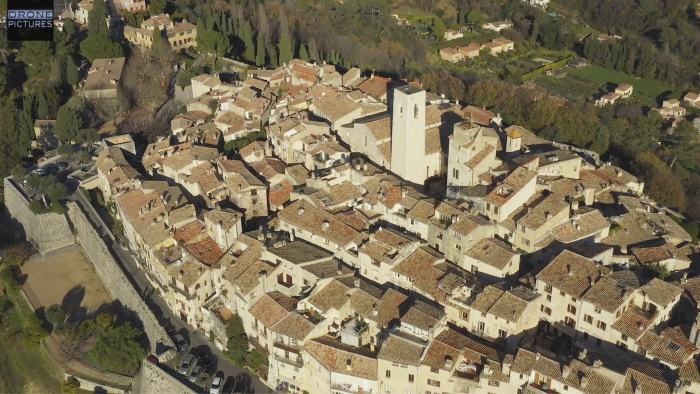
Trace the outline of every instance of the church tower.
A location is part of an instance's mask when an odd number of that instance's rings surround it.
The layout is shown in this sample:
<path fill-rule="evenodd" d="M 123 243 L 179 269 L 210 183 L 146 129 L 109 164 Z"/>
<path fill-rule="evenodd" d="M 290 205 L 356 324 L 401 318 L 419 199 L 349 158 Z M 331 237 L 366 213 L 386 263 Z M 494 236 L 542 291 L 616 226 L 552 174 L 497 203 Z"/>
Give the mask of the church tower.
<path fill-rule="evenodd" d="M 420 190 L 428 176 L 427 163 L 425 151 L 426 99 L 426 93 L 423 89 L 409 84 L 395 88 L 393 96 L 392 121 L 391 171 L 411 183 Z"/>

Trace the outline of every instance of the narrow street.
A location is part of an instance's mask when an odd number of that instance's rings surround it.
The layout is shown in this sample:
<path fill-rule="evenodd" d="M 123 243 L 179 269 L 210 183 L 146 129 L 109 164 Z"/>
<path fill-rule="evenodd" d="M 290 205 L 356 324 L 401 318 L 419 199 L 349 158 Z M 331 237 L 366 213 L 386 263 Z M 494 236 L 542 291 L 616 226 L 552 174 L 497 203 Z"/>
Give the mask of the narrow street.
<path fill-rule="evenodd" d="M 185 323 L 169 310 L 165 299 L 155 294 L 148 302 L 149 306 L 155 315 L 163 322 L 169 322 L 190 344 L 190 350 L 201 350 L 210 355 L 214 363 L 211 371 L 223 372 L 225 379 L 225 392 L 244 393 L 269 393 L 273 391 L 264 384 L 259 378 L 248 371 L 237 367 L 225 359 L 221 351 L 211 344 L 206 337 L 193 327 Z M 109 228 L 113 223 L 113 219 L 105 209 L 98 213 L 87 199 L 79 190 L 75 188 L 69 196 L 70 200 L 78 203 L 83 208 L 93 222 L 98 224 L 98 232 L 111 241 L 110 248 L 118 258 L 120 263 L 138 292 L 153 288 L 144 271 L 138 268 L 136 261 L 129 251 L 120 247 Z M 179 377 L 184 382 L 184 377 Z"/>

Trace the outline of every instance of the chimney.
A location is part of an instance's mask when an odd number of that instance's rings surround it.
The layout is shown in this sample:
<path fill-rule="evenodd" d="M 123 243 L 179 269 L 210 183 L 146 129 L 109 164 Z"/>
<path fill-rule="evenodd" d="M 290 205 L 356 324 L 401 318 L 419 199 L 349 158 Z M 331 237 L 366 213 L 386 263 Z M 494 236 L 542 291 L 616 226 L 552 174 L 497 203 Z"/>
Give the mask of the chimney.
<path fill-rule="evenodd" d="M 571 204 L 571 210 L 575 212 L 578 211 L 579 207 L 579 201 L 573 201 Z"/>
<path fill-rule="evenodd" d="M 407 191 L 407 187 L 403 186 L 402 187 L 402 192 L 401 190 L 402 195 L 402 199 L 405 198 L 406 198 Z"/>
<path fill-rule="evenodd" d="M 338 276 L 342 275 L 342 264 L 339 260 L 337 266 L 337 274 Z"/>
<path fill-rule="evenodd" d="M 330 225 L 329 221 L 325 220 L 324 220 L 322 224 L 322 231 L 327 231 Z"/>
<path fill-rule="evenodd" d="M 570 264 L 567 264 L 567 271 L 569 276 L 572 276 L 573 274 L 573 270 Z"/>
<path fill-rule="evenodd" d="M 300 216 L 304 214 L 304 209 L 305 208 L 302 207 L 298 208 L 297 212 L 298 216 Z"/>
<path fill-rule="evenodd" d="M 222 221 L 218 221 L 217 226 L 217 240 L 220 247 L 224 248 L 223 235 L 223 231 L 222 226 L 223 228 L 223 223 Z"/>
<path fill-rule="evenodd" d="M 683 275 L 681 279 L 681 284 L 686 284 L 687 282 L 687 273 L 683 273 Z"/>
<path fill-rule="evenodd" d="M 364 163 L 362 168 L 363 168 L 364 171 L 367 171 L 368 169 L 368 164 L 366 163 Z"/>
<path fill-rule="evenodd" d="M 184 271 L 182 270 L 180 270 L 179 273 L 179 278 L 182 279 L 184 275 Z"/>
<path fill-rule="evenodd" d="M 580 353 L 579 351 L 578 358 L 580 360 L 585 360 L 587 356 L 587 349 L 584 348 Z"/>
<path fill-rule="evenodd" d="M 535 360 L 538 361 L 540 358 L 540 352 L 536 352 L 535 356 Z"/>
<path fill-rule="evenodd" d="M 551 215 L 550 212 L 545 212 L 545 216 L 546 220 L 550 220 L 551 219 Z"/>
<path fill-rule="evenodd" d="M 361 283 L 360 278 L 355 277 L 357 278 L 354 279 L 354 286 L 357 288 L 359 288 Z"/>
<path fill-rule="evenodd" d="M 562 374 L 562 378 L 565 379 L 566 379 L 569 377 L 571 370 L 570 366 L 566 365 L 564 366 L 563 367 Z"/>
<path fill-rule="evenodd" d="M 700 339 L 697 334 L 698 330 L 697 322 L 695 322 L 691 327 L 690 333 L 689 334 L 689 338 L 690 342 L 694 343 L 697 348 L 697 344 L 700 340 Z"/>
<path fill-rule="evenodd" d="M 370 348 L 371 352 L 375 352 L 375 344 L 372 342 L 370 342 Z"/>
<path fill-rule="evenodd" d="M 585 374 L 581 377 L 581 381 L 580 384 L 582 389 L 585 389 L 588 383 L 588 378 Z"/>
<path fill-rule="evenodd" d="M 348 372 L 352 372 L 353 368 L 352 367 L 352 361 L 351 359 L 347 359 L 346 364 L 346 369 Z"/>
<path fill-rule="evenodd" d="M 635 394 L 642 394 L 642 388 L 641 384 L 637 383 L 634 393 Z"/>
<path fill-rule="evenodd" d="M 262 285 L 263 289 L 263 294 L 265 294 L 267 289 L 266 288 L 267 271 L 266 270 L 262 270 L 259 274 L 259 281 Z"/>

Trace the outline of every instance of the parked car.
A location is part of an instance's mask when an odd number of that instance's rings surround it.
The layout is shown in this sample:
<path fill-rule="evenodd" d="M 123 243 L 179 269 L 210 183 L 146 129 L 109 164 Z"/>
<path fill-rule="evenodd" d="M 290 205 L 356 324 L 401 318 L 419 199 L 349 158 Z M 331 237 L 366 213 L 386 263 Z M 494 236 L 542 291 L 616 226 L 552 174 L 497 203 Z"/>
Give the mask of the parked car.
<path fill-rule="evenodd" d="M 179 373 L 182 375 L 187 375 L 191 367 L 195 366 L 197 362 L 196 356 L 192 354 L 188 354 L 185 358 L 181 365 L 179 369 Z"/>
<path fill-rule="evenodd" d="M 204 369 L 206 369 L 212 365 L 212 361 L 210 357 L 200 350 L 196 354 L 199 360 L 200 366 L 201 364 Z"/>
<path fill-rule="evenodd" d="M 183 352 L 185 352 L 188 350 L 189 346 L 188 344 L 182 335 L 178 334 L 176 334 L 174 338 L 175 343 L 176 343 L 179 350 Z"/>
<path fill-rule="evenodd" d="M 197 378 L 202 371 L 202 370 L 201 366 L 195 366 L 192 370 L 192 371 L 189 377 L 189 381 L 193 383 L 196 382 Z"/>
<path fill-rule="evenodd" d="M 156 356 L 152 355 L 148 355 L 146 359 L 156 365 L 159 364 L 159 360 Z"/>
<path fill-rule="evenodd" d="M 223 378 L 220 376 L 216 376 L 213 380 L 211 385 L 209 389 L 209 394 L 220 394 L 223 383 Z"/>
<path fill-rule="evenodd" d="M 48 170 L 45 168 L 38 168 L 32 171 L 32 172 L 41 176 L 47 175 L 48 174 Z"/>

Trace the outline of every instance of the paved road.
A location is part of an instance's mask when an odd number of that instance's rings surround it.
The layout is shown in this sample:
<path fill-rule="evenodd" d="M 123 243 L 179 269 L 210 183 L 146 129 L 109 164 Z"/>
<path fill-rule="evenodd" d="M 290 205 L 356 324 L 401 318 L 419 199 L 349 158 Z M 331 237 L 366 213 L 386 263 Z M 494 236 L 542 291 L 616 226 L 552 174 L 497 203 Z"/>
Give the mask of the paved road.
<path fill-rule="evenodd" d="M 153 296 L 149 301 L 149 305 L 156 316 L 163 317 L 161 321 L 170 322 L 183 337 L 189 341 L 191 349 L 202 350 L 211 356 L 216 370 L 222 372 L 226 378 L 225 388 L 231 389 L 235 387 L 236 392 L 257 393 L 268 393 L 273 392 L 259 378 L 248 371 L 237 367 L 225 359 L 222 353 L 214 346 L 199 332 L 172 313 L 163 298 L 159 296 Z M 136 260 L 128 251 L 120 247 L 111 233 L 106 227 L 113 225 L 113 219 L 104 208 L 98 213 L 80 191 L 72 189 L 69 199 L 77 202 L 84 207 L 93 223 L 98 223 L 98 232 L 107 236 L 112 240 L 111 248 L 121 262 L 137 291 L 141 292 L 145 289 L 152 288 L 151 284 L 148 280 L 144 271 L 138 268 Z"/>

